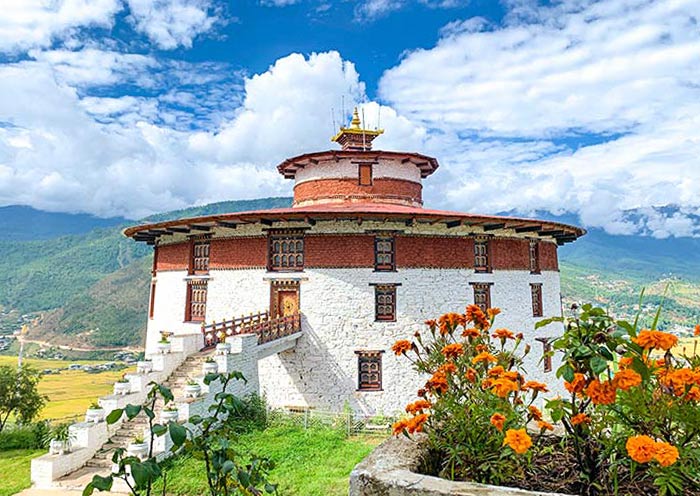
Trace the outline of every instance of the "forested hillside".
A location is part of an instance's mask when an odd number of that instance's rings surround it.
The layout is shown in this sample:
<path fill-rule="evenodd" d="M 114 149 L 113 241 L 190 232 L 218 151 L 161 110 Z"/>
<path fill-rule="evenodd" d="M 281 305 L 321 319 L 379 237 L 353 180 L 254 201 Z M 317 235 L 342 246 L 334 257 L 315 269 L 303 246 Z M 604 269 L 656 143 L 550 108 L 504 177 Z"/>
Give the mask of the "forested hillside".
<path fill-rule="evenodd" d="M 124 238 L 120 231 L 128 224 L 121 219 L 103 220 L 75 215 L 77 225 L 70 228 L 70 214 L 48 214 L 23 207 L 16 209 L 7 207 L 0 210 L 0 225 L 7 226 L 7 234 L 0 235 L 0 248 L 5 256 L 0 259 L 0 331 L 11 332 L 21 324 L 23 313 L 34 322 L 32 336 L 36 339 L 48 338 L 57 343 L 77 345 L 106 346 L 139 345 L 145 328 L 151 260 L 151 248 Z M 693 239 L 658 239 L 629 236 L 610 236 L 599 230 L 591 230 L 587 236 L 560 249 L 563 301 L 596 301 L 622 316 L 628 316 L 635 311 L 641 288 L 647 288 L 647 314 L 667 294 L 664 326 L 689 326 L 700 321 L 700 241 Z M 148 222 L 218 213 L 284 207 L 291 205 L 291 198 L 268 198 L 256 200 L 223 202 L 156 215 L 143 220 Z M 58 224 L 45 223 L 45 214 L 61 220 Z M 44 219 L 34 223 L 30 229 L 23 224 L 28 219 Z M 572 223 L 576 220 L 558 218 Z"/>

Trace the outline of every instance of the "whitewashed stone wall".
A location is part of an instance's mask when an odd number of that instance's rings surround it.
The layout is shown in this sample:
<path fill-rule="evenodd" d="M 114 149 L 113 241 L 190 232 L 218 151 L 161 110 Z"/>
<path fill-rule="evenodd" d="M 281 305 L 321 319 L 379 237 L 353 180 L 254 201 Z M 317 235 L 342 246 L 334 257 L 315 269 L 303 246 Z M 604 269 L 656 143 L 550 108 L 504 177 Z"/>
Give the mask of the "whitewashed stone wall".
<path fill-rule="evenodd" d="M 323 161 L 314 165 L 308 165 L 298 170 L 295 176 L 295 184 L 299 184 L 303 182 L 321 179 L 358 178 L 358 167 L 357 163 L 352 163 L 350 159 L 342 159 L 338 161 L 333 160 Z M 402 179 L 419 183 L 421 182 L 421 173 L 417 166 L 411 163 L 402 164 L 399 160 L 381 159 L 373 166 L 372 174 L 374 178 L 389 178 Z"/>
<path fill-rule="evenodd" d="M 411 337 L 415 330 L 425 329 L 424 321 L 450 311 L 463 311 L 466 305 L 473 302 L 473 291 L 470 282 L 492 282 L 492 305 L 503 310 L 495 325 L 524 333 L 533 348 L 525 364 L 531 378 L 554 383 L 554 373 L 545 374 L 540 360 L 543 348 L 541 343 L 534 341 L 536 337 L 558 335 L 560 330 L 556 325 L 536 332 L 533 325 L 540 319 L 532 317 L 530 283 L 542 282 L 543 288 L 543 308 L 545 316 L 560 315 L 560 289 L 558 271 L 532 275 L 526 271 L 501 271 L 490 274 L 476 274 L 470 269 L 404 269 L 389 273 L 375 272 L 371 269 L 308 269 L 300 274 L 270 274 L 261 269 L 249 270 L 212 270 L 210 275 L 207 314 L 207 322 L 268 309 L 271 278 L 301 279 L 301 306 L 304 334 L 294 349 L 258 361 L 260 387 L 270 403 L 277 406 L 313 406 L 319 408 L 341 410 L 346 403 L 359 412 L 391 414 L 401 409 L 426 379 L 413 373 L 409 361 L 393 355 L 390 348 L 396 340 Z M 357 392 L 357 357 L 355 350 L 383 350 L 383 392 Z M 397 283 L 397 322 L 374 322 L 374 287 L 369 283 Z M 181 313 L 185 301 L 181 298 L 181 307 L 172 309 Z"/>

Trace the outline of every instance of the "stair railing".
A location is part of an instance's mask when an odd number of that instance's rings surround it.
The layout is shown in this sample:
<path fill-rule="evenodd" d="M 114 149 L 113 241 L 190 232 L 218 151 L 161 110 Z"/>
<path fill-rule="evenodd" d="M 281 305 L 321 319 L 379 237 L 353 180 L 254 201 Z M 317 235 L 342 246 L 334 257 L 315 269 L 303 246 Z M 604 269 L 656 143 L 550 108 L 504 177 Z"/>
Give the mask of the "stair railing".
<path fill-rule="evenodd" d="M 212 348 L 229 337 L 244 334 L 258 334 L 258 344 L 264 344 L 301 331 L 301 315 L 297 313 L 290 315 L 271 318 L 268 311 L 256 313 L 209 324 L 202 323 L 202 333 L 204 337 L 204 349 Z"/>

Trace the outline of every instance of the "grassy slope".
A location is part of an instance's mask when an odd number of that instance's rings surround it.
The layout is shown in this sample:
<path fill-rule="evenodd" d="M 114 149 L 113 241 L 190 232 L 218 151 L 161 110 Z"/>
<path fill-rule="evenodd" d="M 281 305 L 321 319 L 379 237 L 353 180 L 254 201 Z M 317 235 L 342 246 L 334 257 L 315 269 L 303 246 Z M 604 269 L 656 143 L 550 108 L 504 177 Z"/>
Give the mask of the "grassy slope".
<path fill-rule="evenodd" d="M 353 467 L 369 453 L 381 440 L 380 438 L 354 438 L 346 439 L 341 433 L 323 429 L 304 430 L 298 427 L 271 427 L 264 431 L 251 433 L 241 436 L 239 443 L 241 451 L 272 459 L 276 465 L 269 477 L 272 483 L 279 483 L 279 494 L 287 496 L 335 496 L 348 495 L 348 476 Z M 206 486 L 202 461 L 189 458 L 180 458 L 174 462 L 172 469 L 168 473 L 168 493 L 174 495 L 202 495 Z"/>
<path fill-rule="evenodd" d="M 30 486 L 30 467 L 31 459 L 36 456 L 45 452 L 45 450 L 9 450 L 0 452 L 0 496 L 10 496 Z"/>

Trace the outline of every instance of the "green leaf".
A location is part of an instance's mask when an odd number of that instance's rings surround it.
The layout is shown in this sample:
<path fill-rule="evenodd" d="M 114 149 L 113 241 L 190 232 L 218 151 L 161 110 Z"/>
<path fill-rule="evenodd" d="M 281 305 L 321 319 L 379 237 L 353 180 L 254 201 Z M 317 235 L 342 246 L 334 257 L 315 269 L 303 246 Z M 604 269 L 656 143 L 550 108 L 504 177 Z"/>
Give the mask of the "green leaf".
<path fill-rule="evenodd" d="M 556 376 L 562 378 L 568 382 L 572 382 L 575 376 L 575 372 L 573 368 L 568 364 L 563 364 L 557 371 Z"/>
<path fill-rule="evenodd" d="M 550 318 L 545 319 L 538 321 L 535 325 L 535 329 L 538 329 L 546 326 L 554 322 L 563 322 L 565 318 L 561 317 L 552 317 Z"/>
<path fill-rule="evenodd" d="M 598 375 L 602 373 L 607 369 L 608 365 L 608 361 L 600 356 L 595 356 L 590 360 L 590 365 L 593 372 Z"/>
<path fill-rule="evenodd" d="M 165 434 L 168 430 L 166 426 L 159 424 L 154 424 L 151 429 L 154 435 L 155 435 L 159 437 Z"/>
<path fill-rule="evenodd" d="M 134 405 L 128 404 L 125 408 L 125 412 L 128 419 L 130 420 L 134 418 L 141 412 L 141 408 L 143 408 L 139 405 Z"/>
<path fill-rule="evenodd" d="M 174 444 L 179 447 L 184 443 L 187 437 L 186 429 L 181 425 L 171 421 L 168 425 L 168 429 L 172 440 Z"/>
<path fill-rule="evenodd" d="M 142 463 L 131 463 L 131 474 L 138 488 L 144 488 L 147 486 L 150 479 L 150 474 L 148 468 L 144 467 Z"/>
<path fill-rule="evenodd" d="M 174 397 L 172 391 L 168 388 L 166 386 L 158 385 L 158 390 L 165 400 L 166 403 L 174 400 Z"/>
<path fill-rule="evenodd" d="M 267 493 L 271 494 L 276 492 L 277 490 L 278 485 L 276 484 L 265 483 L 265 484 L 264 488 Z"/>
<path fill-rule="evenodd" d="M 108 414 L 106 418 L 106 422 L 109 424 L 113 424 L 120 420 L 123 414 L 123 409 L 115 409 Z"/>
<path fill-rule="evenodd" d="M 223 464 L 221 468 L 221 471 L 225 474 L 227 474 L 231 472 L 235 469 L 235 464 L 230 460 L 226 460 Z"/>
<path fill-rule="evenodd" d="M 92 481 L 84 488 L 83 492 L 83 496 L 90 496 L 96 488 L 99 491 L 110 491 L 113 483 L 113 480 L 111 476 L 103 477 L 98 475 L 94 475 Z"/>
<path fill-rule="evenodd" d="M 607 360 L 610 361 L 614 360 L 613 354 L 612 354 L 608 348 L 604 346 L 600 346 L 598 349 L 598 353 Z"/>

